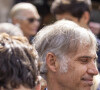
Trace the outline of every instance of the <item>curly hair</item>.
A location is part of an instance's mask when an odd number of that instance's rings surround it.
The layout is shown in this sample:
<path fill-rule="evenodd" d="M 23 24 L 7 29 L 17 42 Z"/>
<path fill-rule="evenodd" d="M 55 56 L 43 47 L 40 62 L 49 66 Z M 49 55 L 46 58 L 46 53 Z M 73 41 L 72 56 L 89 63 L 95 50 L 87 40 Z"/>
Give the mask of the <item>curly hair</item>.
<path fill-rule="evenodd" d="M 5 89 L 10 90 L 14 88 L 19 88 L 21 84 L 22 86 L 23 84 L 24 87 L 33 88 L 35 87 L 35 83 L 37 79 L 38 71 L 38 55 L 34 47 L 28 43 L 28 40 L 24 37 L 15 37 L 17 36 L 12 37 L 6 34 L 0 34 L 0 87 L 3 87 Z"/>

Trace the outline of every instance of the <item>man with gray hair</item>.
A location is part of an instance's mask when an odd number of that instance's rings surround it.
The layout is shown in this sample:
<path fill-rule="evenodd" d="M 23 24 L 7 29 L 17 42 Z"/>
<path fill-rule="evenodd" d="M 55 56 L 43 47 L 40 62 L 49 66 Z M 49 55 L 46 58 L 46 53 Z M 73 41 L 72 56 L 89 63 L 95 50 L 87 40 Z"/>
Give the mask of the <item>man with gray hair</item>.
<path fill-rule="evenodd" d="M 72 21 L 64 20 L 60 20 L 53 24 L 45 27 L 37 33 L 36 37 L 35 35 L 34 43 L 38 52 L 40 59 L 43 63 L 43 64 L 40 68 L 40 73 L 44 75 L 46 80 L 47 80 L 47 90 L 91 90 L 91 86 L 93 85 L 93 76 L 97 75 L 98 73 L 98 71 L 96 65 L 97 54 L 96 53 L 97 48 L 97 44 L 95 36 L 89 31 L 79 26 L 73 22 Z"/>

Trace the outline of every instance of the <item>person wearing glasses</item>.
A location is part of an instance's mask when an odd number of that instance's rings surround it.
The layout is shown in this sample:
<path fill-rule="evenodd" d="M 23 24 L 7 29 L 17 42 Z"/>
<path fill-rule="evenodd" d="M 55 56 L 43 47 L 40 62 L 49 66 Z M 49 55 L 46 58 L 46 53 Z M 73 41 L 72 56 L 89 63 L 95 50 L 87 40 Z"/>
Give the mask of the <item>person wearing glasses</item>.
<path fill-rule="evenodd" d="M 36 34 L 40 24 L 40 16 L 36 8 L 33 4 L 29 3 L 20 3 L 16 4 L 16 5 L 12 7 L 10 14 L 13 25 L 14 24 L 21 28 L 24 34 L 24 36 L 26 36 L 31 44 L 32 42 L 31 41 L 33 38 L 35 34 Z"/>

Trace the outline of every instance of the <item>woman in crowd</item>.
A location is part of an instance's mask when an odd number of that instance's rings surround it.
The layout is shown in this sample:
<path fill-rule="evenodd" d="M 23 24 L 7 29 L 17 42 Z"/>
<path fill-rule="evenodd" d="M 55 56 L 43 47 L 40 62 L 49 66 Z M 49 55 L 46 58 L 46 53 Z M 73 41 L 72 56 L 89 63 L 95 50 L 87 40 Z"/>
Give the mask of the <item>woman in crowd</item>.
<path fill-rule="evenodd" d="M 21 28 L 22 32 L 23 31 L 24 36 L 26 36 L 31 44 L 32 42 L 32 40 L 35 34 L 36 34 L 40 24 L 40 15 L 39 15 L 37 10 L 35 6 L 33 4 L 29 3 L 20 3 L 16 4 L 11 10 L 11 14 L 10 12 L 12 23 L 14 24 Z"/>

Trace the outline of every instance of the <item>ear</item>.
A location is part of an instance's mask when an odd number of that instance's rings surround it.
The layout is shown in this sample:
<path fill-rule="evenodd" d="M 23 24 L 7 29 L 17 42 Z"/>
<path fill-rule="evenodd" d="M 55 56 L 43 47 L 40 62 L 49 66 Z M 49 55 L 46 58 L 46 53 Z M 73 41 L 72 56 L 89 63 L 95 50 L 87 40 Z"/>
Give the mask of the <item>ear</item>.
<path fill-rule="evenodd" d="M 54 72 L 56 72 L 58 68 L 58 64 L 59 66 L 56 56 L 52 53 L 48 53 L 46 59 L 47 68 L 51 71 Z"/>
<path fill-rule="evenodd" d="M 85 11 L 82 17 L 83 17 L 85 24 L 89 24 L 88 23 L 90 19 L 90 13 L 87 11 Z"/>

